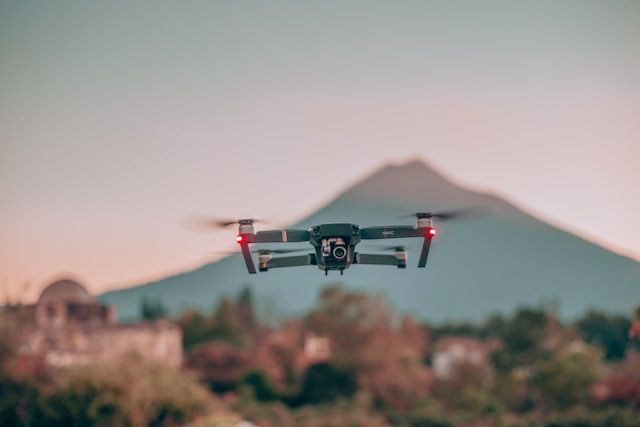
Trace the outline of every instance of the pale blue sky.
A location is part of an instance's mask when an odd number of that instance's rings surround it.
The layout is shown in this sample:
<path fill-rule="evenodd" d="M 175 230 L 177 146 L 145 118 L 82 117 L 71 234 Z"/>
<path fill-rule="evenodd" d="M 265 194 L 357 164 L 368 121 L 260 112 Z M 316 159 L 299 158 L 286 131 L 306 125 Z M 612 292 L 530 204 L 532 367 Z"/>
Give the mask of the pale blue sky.
<path fill-rule="evenodd" d="M 248 215 L 283 214 L 288 221 L 310 211 L 353 181 L 386 162 L 421 156 L 457 181 L 501 194 L 548 220 L 623 253 L 640 258 L 640 1 L 379 2 L 371 1 L 308 2 L 186 1 L 37 2 L 0 0 L 0 260 L 0 281 L 15 289 L 27 280 L 36 288 L 61 271 L 75 272 L 97 291 L 196 265 L 206 259 L 208 251 L 224 248 L 233 233 L 205 237 L 186 233 L 175 225 L 180 217 L 191 212 Z"/>

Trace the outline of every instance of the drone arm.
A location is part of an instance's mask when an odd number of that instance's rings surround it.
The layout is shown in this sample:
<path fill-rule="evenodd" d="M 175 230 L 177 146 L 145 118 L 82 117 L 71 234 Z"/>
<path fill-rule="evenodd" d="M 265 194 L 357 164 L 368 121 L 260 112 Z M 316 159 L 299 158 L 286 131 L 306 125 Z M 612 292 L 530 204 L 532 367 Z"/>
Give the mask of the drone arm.
<path fill-rule="evenodd" d="M 422 231 L 412 226 L 400 225 L 402 226 L 383 226 L 365 227 L 361 229 L 361 239 L 380 239 L 401 238 L 420 237 L 424 236 Z"/>
<path fill-rule="evenodd" d="M 251 243 L 295 242 L 309 242 L 310 238 L 310 234 L 308 230 L 298 229 L 284 229 L 280 230 L 274 230 L 260 231 L 256 233 L 253 236 Z"/>
<path fill-rule="evenodd" d="M 374 254 L 370 254 L 356 253 L 354 260 L 354 264 L 384 265 L 390 265 L 399 267 L 403 268 L 406 264 L 401 260 L 392 255 Z"/>
<path fill-rule="evenodd" d="M 308 255 L 303 255 L 286 257 L 272 258 L 269 262 L 267 270 L 268 269 L 272 268 L 291 267 L 312 265 L 316 265 L 316 259 L 314 254 L 306 254 Z"/>

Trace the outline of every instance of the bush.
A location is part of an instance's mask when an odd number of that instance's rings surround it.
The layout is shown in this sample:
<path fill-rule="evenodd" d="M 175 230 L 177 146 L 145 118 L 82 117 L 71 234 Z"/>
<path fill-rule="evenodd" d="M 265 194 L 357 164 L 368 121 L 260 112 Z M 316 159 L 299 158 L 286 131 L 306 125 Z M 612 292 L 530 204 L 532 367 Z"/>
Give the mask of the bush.
<path fill-rule="evenodd" d="M 581 342 L 576 342 L 557 353 L 549 360 L 540 364 L 538 373 L 534 381 L 539 388 L 543 400 L 548 408 L 567 409 L 579 403 L 587 401 L 589 386 L 595 382 L 602 374 L 601 356 L 599 350 Z"/>
<path fill-rule="evenodd" d="M 53 392 L 45 397 L 42 407 L 42 415 L 47 425 L 74 426 L 86 425 L 133 426 L 156 426 L 182 424 L 197 416 L 211 411 L 214 407 L 212 396 L 188 374 L 158 364 L 144 361 L 136 356 L 108 364 L 92 365 L 61 371 L 57 376 Z"/>
<path fill-rule="evenodd" d="M 640 414 L 633 409 L 612 407 L 601 410 L 590 410 L 584 407 L 580 407 L 568 412 L 553 414 L 546 417 L 542 424 L 545 427 L 601 427 L 605 426 L 609 427 L 636 427 L 640 426 Z"/>
<path fill-rule="evenodd" d="M 0 426 L 13 426 L 18 427 L 31 425 L 35 423 L 37 415 L 40 411 L 39 405 L 40 401 L 40 392 L 34 385 L 28 382 L 16 381 L 6 377 L 0 379 Z"/>
<path fill-rule="evenodd" d="M 74 382 L 67 387 L 61 389 L 46 397 L 42 404 L 40 418 L 38 425 L 49 426 L 82 426 L 93 425 L 97 426 L 126 425 L 127 419 L 123 403 L 112 389 L 103 389 L 101 384 L 93 383 L 84 379 L 78 382 Z"/>
<path fill-rule="evenodd" d="M 341 368 L 328 363 L 319 363 L 310 366 L 304 373 L 300 390 L 293 403 L 294 406 L 299 405 L 327 403 L 341 397 L 352 397 L 355 393 L 357 389 L 356 379 L 354 373 L 351 369 Z"/>
<path fill-rule="evenodd" d="M 260 370 L 249 371 L 242 380 L 240 385 L 248 387 L 252 390 L 253 397 L 259 401 L 272 401 L 278 399 L 278 394 L 264 372 Z"/>
<path fill-rule="evenodd" d="M 627 317 L 618 315 L 609 315 L 596 311 L 590 311 L 579 320 L 576 325 L 584 340 L 589 343 L 600 346 L 604 350 L 605 358 L 609 360 L 616 360 L 624 358 L 627 348 L 630 344 L 630 340 L 628 332 L 631 326 L 631 322 Z"/>

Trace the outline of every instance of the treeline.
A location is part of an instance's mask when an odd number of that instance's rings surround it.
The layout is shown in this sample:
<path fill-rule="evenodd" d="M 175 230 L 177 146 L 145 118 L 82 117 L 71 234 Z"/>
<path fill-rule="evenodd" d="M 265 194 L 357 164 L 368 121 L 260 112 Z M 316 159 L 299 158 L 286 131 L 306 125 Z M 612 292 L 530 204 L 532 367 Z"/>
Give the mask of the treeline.
<path fill-rule="evenodd" d="M 198 372 L 212 391 L 222 394 L 231 392 L 241 397 L 234 409 L 245 414 L 250 407 L 252 420 L 282 424 L 308 405 L 339 405 L 345 401 L 366 402 L 362 413 L 381 417 L 387 423 L 406 426 L 487 424 L 576 425 L 640 425 L 640 343 L 631 338 L 632 318 L 592 311 L 571 322 L 561 322 L 549 307 L 524 307 L 509 315 L 494 315 L 479 323 L 420 324 L 410 317 L 395 315 L 382 297 L 333 287 L 323 291 L 315 308 L 305 316 L 284 323 L 273 331 L 254 319 L 251 292 L 246 289 L 236 298 L 223 299 L 211 313 L 187 312 L 177 319 L 184 331 L 184 342 L 189 366 Z M 439 376 L 433 364 L 434 355 L 442 352 L 442 343 L 457 339 L 487 349 L 487 364 L 470 363 L 466 360 L 454 361 L 451 374 L 445 377 Z M 317 363 L 299 363 L 307 335 L 327 337 L 331 345 L 331 356 Z M 267 342 L 276 335 L 285 341 L 272 348 Z"/>
<path fill-rule="evenodd" d="M 181 370 L 170 369 L 135 357 L 106 364 L 54 370 L 43 367 L 20 367 L 11 336 L 16 330 L 5 312 L 0 318 L 0 425 L 20 426 L 59 425 L 201 425 L 232 426 L 242 418 L 261 426 L 400 426 L 411 427 L 441 426 L 640 426 L 640 345 L 635 337 L 639 324 L 628 317 L 592 311 L 571 322 L 561 322 L 548 307 L 525 307 L 510 315 L 494 315 L 479 323 L 426 324 L 393 312 L 383 297 L 333 286 L 322 291 L 314 308 L 302 316 L 290 319 L 274 327 L 260 323 L 255 315 L 253 296 L 249 288 L 218 302 L 210 312 L 186 311 L 172 319 L 182 327 L 186 366 Z M 169 316 L 159 299 L 141 301 L 141 312 L 148 321 Z"/>
<path fill-rule="evenodd" d="M 521 308 L 513 316 L 495 315 L 490 316 L 483 322 L 477 323 L 465 322 L 438 324 L 424 324 L 430 332 L 432 341 L 436 341 L 442 337 L 454 335 L 475 337 L 484 340 L 492 338 L 498 338 L 514 347 L 523 346 L 523 351 L 532 346 L 534 342 L 544 338 L 550 313 L 542 308 Z M 579 333 L 579 337 L 585 342 L 596 346 L 602 349 L 605 359 L 613 361 L 623 359 L 630 347 L 640 351 L 640 344 L 638 340 L 632 340 L 630 333 L 632 326 L 632 317 L 606 313 L 595 310 L 590 310 L 573 322 L 564 326 L 573 327 Z"/>

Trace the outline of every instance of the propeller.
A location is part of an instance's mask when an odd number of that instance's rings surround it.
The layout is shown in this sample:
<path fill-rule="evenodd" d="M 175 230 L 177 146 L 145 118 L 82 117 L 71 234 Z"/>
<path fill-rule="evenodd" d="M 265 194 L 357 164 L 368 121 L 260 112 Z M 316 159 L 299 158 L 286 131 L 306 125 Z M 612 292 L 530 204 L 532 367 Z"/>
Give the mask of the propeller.
<path fill-rule="evenodd" d="M 264 220 L 248 218 L 242 219 L 219 218 L 202 215 L 191 215 L 184 218 L 180 221 L 180 225 L 185 228 L 195 231 L 212 231 L 218 229 L 223 229 L 235 224 L 239 224 L 243 223 L 248 224 L 252 224 L 256 222 L 269 222 Z"/>
<path fill-rule="evenodd" d="M 458 219 L 466 217 L 473 217 L 484 216 L 490 212 L 490 208 L 480 207 L 471 207 L 467 208 L 462 208 L 458 209 L 441 211 L 437 212 L 417 212 L 413 214 L 409 215 L 409 217 L 415 217 L 419 219 L 425 218 L 429 218 L 441 220 L 445 220 Z"/>

